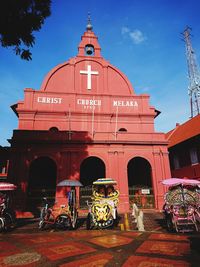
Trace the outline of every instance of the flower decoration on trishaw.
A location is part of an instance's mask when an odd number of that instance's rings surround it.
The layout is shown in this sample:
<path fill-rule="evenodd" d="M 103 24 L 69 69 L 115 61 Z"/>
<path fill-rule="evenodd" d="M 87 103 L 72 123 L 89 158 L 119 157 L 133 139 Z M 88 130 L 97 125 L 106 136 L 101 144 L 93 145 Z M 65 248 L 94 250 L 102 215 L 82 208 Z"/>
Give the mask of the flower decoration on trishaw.
<path fill-rule="evenodd" d="M 57 228 L 64 229 L 75 229 L 77 225 L 78 213 L 76 193 L 76 187 L 79 187 L 83 185 L 78 181 L 74 180 L 64 180 L 57 184 L 57 187 L 67 188 L 66 200 L 66 204 L 59 205 L 59 206 L 54 203 L 55 204 L 51 207 L 49 202 L 48 202 L 46 198 L 43 198 L 44 203 L 44 207 L 41 209 L 39 225 L 39 229 L 43 229 L 46 225 L 51 225 Z"/>
<path fill-rule="evenodd" d="M 181 178 L 171 178 L 161 181 L 164 185 L 168 186 L 168 190 L 165 196 L 165 203 L 163 207 L 164 216 L 165 218 L 168 231 L 185 232 L 198 231 L 198 224 L 200 221 L 200 181 L 191 179 Z"/>
<path fill-rule="evenodd" d="M 91 199 L 91 203 L 89 206 L 89 212 L 87 218 L 87 229 L 94 229 L 92 228 L 101 229 L 108 228 L 115 225 L 116 224 L 118 220 L 117 207 L 119 200 L 119 191 L 114 187 L 118 184 L 117 183 L 116 181 L 110 178 L 99 178 L 97 181 L 93 182 L 92 194 Z"/>

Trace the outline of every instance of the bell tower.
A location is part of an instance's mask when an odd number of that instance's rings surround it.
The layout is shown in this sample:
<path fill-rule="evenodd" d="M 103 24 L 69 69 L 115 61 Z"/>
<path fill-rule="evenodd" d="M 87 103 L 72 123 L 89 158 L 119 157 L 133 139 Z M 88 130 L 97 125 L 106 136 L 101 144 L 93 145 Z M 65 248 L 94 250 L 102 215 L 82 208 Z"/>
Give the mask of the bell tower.
<path fill-rule="evenodd" d="M 93 27 L 91 23 L 91 19 L 89 13 L 88 15 L 88 19 L 87 23 L 86 30 L 81 38 L 81 41 L 78 47 L 78 57 L 86 57 L 84 56 L 92 57 L 101 58 L 101 48 L 98 42 L 98 37 L 94 34 L 93 29 Z"/>

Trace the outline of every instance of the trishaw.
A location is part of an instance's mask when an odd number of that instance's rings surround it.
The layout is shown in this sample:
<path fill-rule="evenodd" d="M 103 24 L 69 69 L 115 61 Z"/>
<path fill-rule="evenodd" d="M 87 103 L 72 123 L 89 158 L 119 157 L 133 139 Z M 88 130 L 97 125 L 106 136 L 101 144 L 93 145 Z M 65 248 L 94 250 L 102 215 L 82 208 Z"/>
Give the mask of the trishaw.
<path fill-rule="evenodd" d="M 176 178 L 171 178 L 163 181 L 162 184 L 169 186 L 167 193 L 165 195 L 165 203 L 163 207 L 164 216 L 165 218 L 168 231 L 185 232 L 198 231 L 198 227 L 199 213 L 198 211 L 200 206 L 200 197 L 199 188 L 200 182 L 196 180 Z"/>
<path fill-rule="evenodd" d="M 75 229 L 76 227 L 78 215 L 77 203 L 76 194 L 76 187 L 79 187 L 83 185 L 78 181 L 74 180 L 64 180 L 57 184 L 58 187 L 67 187 L 71 189 L 67 192 L 66 201 L 66 205 L 63 205 L 57 206 L 56 203 L 51 207 L 49 203 L 46 198 L 43 198 L 44 203 L 44 207 L 41 209 L 39 225 L 39 229 L 43 229 L 48 224 L 61 229 Z"/>
<path fill-rule="evenodd" d="M 3 182 L 1 182 L 0 185 L 0 231 L 5 231 L 10 229 L 11 228 L 15 227 L 16 222 L 16 218 L 14 210 L 11 207 L 10 198 L 9 194 L 11 190 L 12 191 L 16 189 L 16 187 L 14 184 Z"/>
<path fill-rule="evenodd" d="M 91 200 L 93 201 L 89 204 L 88 202 L 89 210 L 89 212 L 87 218 L 87 229 L 89 230 L 94 228 L 97 229 L 103 229 L 108 228 L 115 225 L 116 224 L 118 220 L 117 207 L 119 200 L 119 191 L 114 188 L 114 187 L 117 183 L 116 181 L 110 178 L 101 178 L 94 182 L 93 183 Z"/>

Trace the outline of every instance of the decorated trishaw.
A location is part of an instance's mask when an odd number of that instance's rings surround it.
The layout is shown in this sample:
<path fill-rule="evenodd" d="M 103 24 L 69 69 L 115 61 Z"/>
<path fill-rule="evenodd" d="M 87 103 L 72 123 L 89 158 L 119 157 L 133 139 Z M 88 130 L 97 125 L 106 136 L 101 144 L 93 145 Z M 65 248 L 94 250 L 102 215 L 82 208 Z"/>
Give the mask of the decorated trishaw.
<path fill-rule="evenodd" d="M 165 203 L 163 209 L 164 214 L 166 222 L 167 228 L 170 231 L 183 232 L 198 231 L 199 212 L 200 204 L 200 193 L 199 191 L 200 181 L 188 179 L 175 178 L 171 178 L 163 181 L 162 183 L 168 187 L 168 191 L 165 195 Z"/>
<path fill-rule="evenodd" d="M 16 219 L 15 212 L 12 207 L 11 200 L 11 192 L 15 190 L 16 190 L 17 187 L 14 184 L 5 182 L 0 182 L 0 231 L 4 231 L 9 230 L 9 229 L 14 227 L 16 223 Z"/>
<path fill-rule="evenodd" d="M 58 228 L 63 229 L 75 229 L 77 224 L 78 212 L 76 193 L 76 187 L 79 187 L 83 185 L 78 181 L 74 180 L 64 180 L 57 184 L 58 187 L 66 187 L 70 190 L 67 190 L 66 199 L 66 204 L 63 204 L 58 206 L 56 203 L 52 206 L 50 206 L 50 205 L 46 198 L 43 198 L 44 203 L 44 207 L 41 209 L 39 225 L 39 229 L 43 229 L 46 225 L 52 225 Z"/>
<path fill-rule="evenodd" d="M 87 228 L 88 230 L 93 229 L 101 229 L 108 228 L 115 225 L 117 222 L 118 218 L 117 207 L 119 200 L 119 191 L 114 188 L 117 184 L 117 182 L 116 181 L 110 178 L 101 178 L 94 182 L 93 183 L 91 201 L 90 205 L 88 202 L 89 210 L 89 212 L 87 218 Z"/>

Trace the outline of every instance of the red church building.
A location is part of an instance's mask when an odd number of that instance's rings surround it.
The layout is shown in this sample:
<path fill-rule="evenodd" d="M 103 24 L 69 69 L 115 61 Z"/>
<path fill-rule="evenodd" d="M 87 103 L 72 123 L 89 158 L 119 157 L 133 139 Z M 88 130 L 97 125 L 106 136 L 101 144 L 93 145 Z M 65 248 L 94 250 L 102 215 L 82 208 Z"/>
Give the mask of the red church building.
<path fill-rule="evenodd" d="M 154 125 L 154 119 L 159 115 L 159 111 L 149 104 L 150 96 L 146 94 L 136 95 L 130 82 L 124 74 L 102 57 L 98 37 L 94 34 L 90 20 L 79 44 L 77 56 L 70 59 L 62 64 L 58 65 L 47 74 L 39 90 L 28 88 L 24 89 L 24 100 L 11 106 L 18 118 L 19 122 L 18 129 L 13 131 L 13 136 L 11 140 L 11 155 L 9 167 L 8 179 L 18 185 L 15 202 L 18 210 L 27 210 L 33 205 L 37 205 L 43 194 L 59 201 L 63 200 L 64 192 L 57 189 L 56 184 L 65 179 L 80 180 L 84 187 L 78 192 L 80 207 L 85 208 L 85 203 L 93 181 L 103 177 L 111 177 L 117 181 L 120 193 L 119 212 L 128 212 L 130 200 L 136 195 L 142 199 L 141 204 L 143 208 L 152 208 L 161 209 L 163 202 L 164 186 L 160 183 L 163 179 L 171 177 L 170 171 L 166 139 L 164 133 L 155 132 Z"/>

